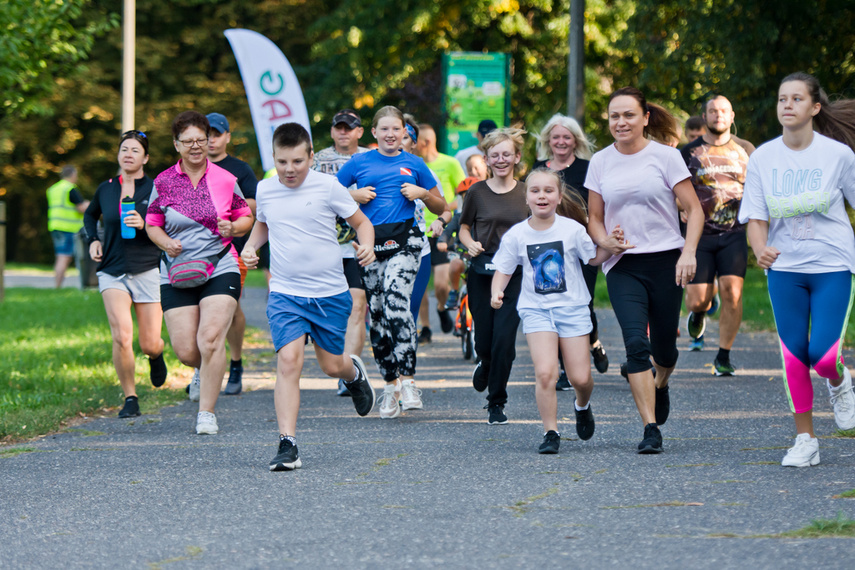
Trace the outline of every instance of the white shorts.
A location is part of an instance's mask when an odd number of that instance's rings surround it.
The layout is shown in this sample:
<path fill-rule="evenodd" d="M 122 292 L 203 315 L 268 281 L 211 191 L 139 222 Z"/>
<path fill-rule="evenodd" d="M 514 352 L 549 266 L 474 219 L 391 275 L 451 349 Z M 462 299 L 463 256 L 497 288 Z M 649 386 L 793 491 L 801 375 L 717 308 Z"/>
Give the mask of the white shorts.
<path fill-rule="evenodd" d="M 545 309 L 519 309 L 519 314 L 522 322 L 524 334 L 539 332 L 553 332 L 558 334 L 559 338 L 570 338 L 588 335 L 593 329 L 588 305 L 582 306 L 568 306 Z"/>
<path fill-rule="evenodd" d="M 114 276 L 101 271 L 97 272 L 100 293 L 108 289 L 117 289 L 128 293 L 134 303 L 160 303 L 160 271 L 158 266 L 149 270 L 136 274 L 125 274 Z"/>

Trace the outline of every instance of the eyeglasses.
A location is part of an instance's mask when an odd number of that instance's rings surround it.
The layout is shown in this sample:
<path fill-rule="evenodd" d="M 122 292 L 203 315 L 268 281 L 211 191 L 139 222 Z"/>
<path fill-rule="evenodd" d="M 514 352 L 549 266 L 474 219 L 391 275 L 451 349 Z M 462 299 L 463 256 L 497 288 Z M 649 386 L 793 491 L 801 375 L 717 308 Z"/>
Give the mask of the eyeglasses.
<path fill-rule="evenodd" d="M 192 148 L 198 145 L 200 148 L 205 146 L 208 142 L 208 138 L 201 139 L 189 140 L 186 141 L 178 139 L 177 142 L 181 143 L 184 147 L 188 148 Z"/>

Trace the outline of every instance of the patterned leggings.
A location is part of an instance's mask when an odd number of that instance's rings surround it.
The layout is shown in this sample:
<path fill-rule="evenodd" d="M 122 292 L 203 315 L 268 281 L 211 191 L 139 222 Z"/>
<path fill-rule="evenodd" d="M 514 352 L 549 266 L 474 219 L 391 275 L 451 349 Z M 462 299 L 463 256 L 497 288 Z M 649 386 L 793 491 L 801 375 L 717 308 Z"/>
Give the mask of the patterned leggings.
<path fill-rule="evenodd" d="M 386 260 L 377 261 L 363 268 L 363 278 L 371 321 L 370 334 L 375 360 L 386 382 L 393 382 L 400 376 L 414 376 L 416 365 L 416 328 L 410 308 L 411 295 L 421 259 L 422 238 L 411 236 L 405 248 Z"/>

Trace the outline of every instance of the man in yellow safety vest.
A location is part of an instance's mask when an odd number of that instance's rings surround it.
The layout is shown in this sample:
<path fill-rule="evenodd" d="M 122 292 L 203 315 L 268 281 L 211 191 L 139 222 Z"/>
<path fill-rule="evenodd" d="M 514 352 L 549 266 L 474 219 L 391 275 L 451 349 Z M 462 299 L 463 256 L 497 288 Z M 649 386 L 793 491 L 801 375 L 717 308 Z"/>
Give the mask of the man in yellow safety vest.
<path fill-rule="evenodd" d="M 47 189 L 48 213 L 48 229 L 51 234 L 56 258 L 54 267 L 56 288 L 61 288 L 65 273 L 70 265 L 74 250 L 74 236 L 83 226 L 83 215 L 90 202 L 83 198 L 76 186 L 78 175 L 77 169 L 73 166 L 65 165 L 61 172 L 61 180 Z"/>

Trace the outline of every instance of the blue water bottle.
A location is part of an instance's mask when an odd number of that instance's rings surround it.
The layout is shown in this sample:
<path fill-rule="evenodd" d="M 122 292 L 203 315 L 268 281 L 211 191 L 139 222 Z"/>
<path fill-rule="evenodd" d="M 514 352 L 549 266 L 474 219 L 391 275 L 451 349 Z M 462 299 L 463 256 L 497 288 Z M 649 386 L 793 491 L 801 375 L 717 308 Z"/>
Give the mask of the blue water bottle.
<path fill-rule="evenodd" d="M 121 227 L 121 236 L 125 239 L 133 239 L 136 235 L 136 229 L 125 224 L 125 216 L 134 209 L 135 205 L 132 197 L 124 197 L 121 202 L 121 213 L 120 217 Z"/>

